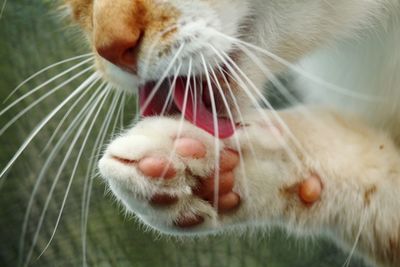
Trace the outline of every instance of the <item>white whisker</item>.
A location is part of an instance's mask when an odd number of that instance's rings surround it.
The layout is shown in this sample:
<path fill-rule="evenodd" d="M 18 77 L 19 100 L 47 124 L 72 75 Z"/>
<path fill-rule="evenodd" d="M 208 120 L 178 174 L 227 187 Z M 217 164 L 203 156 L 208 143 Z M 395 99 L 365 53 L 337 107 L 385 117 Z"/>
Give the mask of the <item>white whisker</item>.
<path fill-rule="evenodd" d="M 91 76 L 91 78 L 87 80 L 83 83 L 73 92 L 64 100 L 49 114 L 38 124 L 30 134 L 28 137 L 17 151 L 12 158 L 3 169 L 0 174 L 0 179 L 2 178 L 9 169 L 24 151 L 26 148 L 30 143 L 43 128 L 67 103 L 77 95 L 83 91 L 97 76 L 97 74 L 96 73 Z"/>
<path fill-rule="evenodd" d="M 148 106 L 151 102 L 156 94 L 160 88 L 166 77 L 175 63 L 178 58 L 184 47 L 184 44 L 182 44 L 179 48 L 171 61 L 161 77 L 154 87 L 152 91 L 146 100 L 142 107 L 142 110 L 146 110 Z"/>
<path fill-rule="evenodd" d="M 124 91 L 120 91 L 119 96 L 119 102 L 117 104 L 118 107 L 117 112 L 114 119 L 114 123 L 111 129 L 112 129 L 110 136 L 113 137 L 115 134 L 115 130 L 116 132 L 118 122 L 120 122 L 120 118 L 123 110 L 124 109 L 123 100 L 123 95 L 125 95 L 125 93 Z"/>
<path fill-rule="evenodd" d="M 55 158 L 57 154 L 83 118 L 93 104 L 93 102 L 98 96 L 101 91 L 104 87 L 100 85 L 95 92 L 71 123 L 65 130 L 63 134 L 53 148 L 42 167 L 31 193 L 25 213 L 21 233 L 19 248 L 20 256 L 19 254 L 20 263 L 22 260 L 22 254 L 24 250 L 24 243 L 32 207 L 34 203 L 34 199 L 39 189 L 40 184 L 45 177 L 46 172 Z"/>
<path fill-rule="evenodd" d="M 121 130 L 124 129 L 125 114 L 124 109 L 125 111 L 126 97 L 126 93 L 124 92 L 122 96 L 121 106 L 122 104 L 122 106 L 120 118 L 120 128 Z"/>
<path fill-rule="evenodd" d="M 189 91 L 190 87 L 190 81 L 191 80 L 187 79 L 185 87 L 184 99 L 183 104 L 181 115 L 177 132 L 176 140 L 180 139 L 183 131 L 183 126 L 185 118 L 184 114 L 186 113 L 187 104 Z M 169 155 L 168 160 L 167 162 L 171 162 L 171 160 L 175 154 L 176 150 L 176 146 L 173 146 L 173 148 Z M 192 68 L 192 59 L 190 59 L 188 69 L 188 76 L 192 75 L 191 74 Z M 171 85 L 170 91 L 172 92 L 174 89 L 173 85 L 172 87 Z M 166 171 L 169 166 L 167 165 Z"/>
<path fill-rule="evenodd" d="M 105 118 L 95 142 L 92 151 L 88 167 L 85 178 L 85 182 L 83 190 L 82 209 L 81 229 L 82 233 L 82 260 L 83 266 L 87 266 L 87 246 L 86 242 L 87 232 L 87 227 L 89 215 L 90 201 L 93 185 L 93 179 L 96 175 L 95 174 L 97 166 L 93 163 L 98 162 L 101 153 L 96 153 L 99 147 L 103 146 L 105 139 L 107 133 L 110 125 L 113 112 L 109 111 Z M 110 110 L 116 108 L 111 106 L 110 106 Z"/>
<path fill-rule="evenodd" d="M 269 110 L 273 116 L 288 135 L 300 151 L 305 151 L 305 149 L 294 135 L 288 126 L 279 115 L 275 110 L 268 100 L 260 93 L 260 91 L 254 84 L 245 74 L 239 67 L 226 53 L 222 52 L 222 53 L 225 57 L 239 73 L 247 82 L 253 90 L 255 93 L 269 109 Z M 246 92 L 247 88 L 243 88 Z"/>
<path fill-rule="evenodd" d="M 201 89 L 196 87 L 198 86 L 197 85 L 195 73 L 194 72 L 188 77 L 189 81 L 191 78 L 193 78 L 193 90 L 190 90 L 191 94 L 192 94 L 193 104 L 193 121 L 196 122 L 197 120 L 197 108 L 196 110 L 197 104 L 197 94 L 194 92 L 198 92 L 196 91 Z M 192 65 L 192 59 L 190 59 L 190 65 Z M 191 77 L 192 75 L 193 77 Z"/>
<path fill-rule="evenodd" d="M 217 35 L 227 39 L 231 41 L 235 45 L 239 48 L 245 46 L 255 50 L 279 63 L 293 71 L 296 72 L 309 80 L 318 84 L 322 86 L 327 89 L 342 95 L 366 101 L 374 102 L 383 101 L 379 96 L 375 95 L 359 94 L 351 90 L 343 88 L 337 85 L 328 82 L 316 76 L 311 74 L 304 70 L 300 67 L 262 48 L 257 46 L 234 37 L 229 36 L 211 28 L 207 28 L 212 32 Z"/>
<path fill-rule="evenodd" d="M 266 76 L 271 82 L 279 91 L 279 92 L 283 94 L 287 100 L 289 100 L 292 105 L 296 105 L 297 110 L 304 115 L 304 117 L 314 124 L 319 122 L 317 122 L 314 118 L 313 120 L 314 115 L 295 98 L 292 94 L 276 77 L 268 67 L 264 64 L 254 55 L 250 52 L 247 48 L 243 47 L 243 51 L 246 55 L 252 59 L 252 60 Z M 261 94 L 259 94 L 259 96 L 264 103 L 268 102 L 268 100 Z"/>
<path fill-rule="evenodd" d="M 27 93 L 17 99 L 10 104 L 0 112 L 0 116 L 1 116 L 20 102 L 36 92 L 43 88 L 47 85 L 59 78 L 67 74 L 85 64 L 89 63 L 92 59 L 90 58 L 78 64 L 59 74 L 55 76 L 38 86 L 34 88 Z M 17 87 L 14 91 L 17 91 L 20 87 L 24 85 L 26 83 L 22 83 L 21 85 Z M 10 95 L 4 102 L 13 94 L 13 91 Z M 35 76 L 30 79 L 37 77 Z"/>
<path fill-rule="evenodd" d="M 182 66 L 182 62 L 181 64 L 180 62 L 175 72 L 173 80 L 170 86 L 170 90 L 169 91 L 161 112 L 160 115 L 161 116 L 163 116 L 168 108 L 172 103 L 173 100 L 172 97 L 179 74 L 180 71 Z"/>
<path fill-rule="evenodd" d="M 71 155 L 72 151 L 80 137 L 82 132 L 86 126 L 93 113 L 97 107 L 97 111 L 94 116 L 90 125 L 89 125 L 87 133 L 82 143 L 81 147 L 79 151 L 68 183 L 56 222 L 54 229 L 48 242 L 38 257 L 39 259 L 47 249 L 51 243 L 53 239 L 58 228 L 68 196 L 78 167 L 80 162 L 81 157 L 85 148 L 90 134 L 104 104 L 108 96 L 111 91 L 109 90 L 103 92 L 98 98 L 98 99 L 94 104 L 92 108 L 88 113 L 85 120 L 83 122 L 75 137 L 72 141 L 70 145 L 70 149 L 66 155 Z M 48 197 L 48 202 L 46 199 L 45 209 L 47 203 L 50 203 L 52 193 L 50 193 Z M 57 175 L 54 180 L 55 186 L 57 183 Z M 103 98 L 100 104 L 97 103 Z M 60 176 L 62 170 L 60 168 Z M 67 162 L 68 158 L 64 161 Z"/>
<path fill-rule="evenodd" d="M 4 0 L 3 4 L 0 10 L 0 19 L 1 19 L 5 10 L 7 2 L 7 0 Z"/>
<path fill-rule="evenodd" d="M 95 176 L 97 166 L 93 163 L 98 162 L 100 155 L 97 151 L 102 148 L 110 125 L 111 119 L 115 109 L 111 103 L 109 110 L 106 115 L 101 126 L 98 134 L 94 143 L 93 148 L 91 154 L 89 158 L 90 159 L 85 177 L 83 192 L 82 205 L 81 219 L 82 249 L 82 258 L 83 266 L 87 266 L 87 245 L 86 241 L 87 237 L 87 228 L 92 188 L 93 183 L 93 179 Z"/>
<path fill-rule="evenodd" d="M 64 88 L 64 86 L 81 76 L 90 71 L 93 67 L 92 66 L 88 68 L 87 68 L 56 87 L 52 89 L 42 96 L 37 99 L 33 102 L 27 107 L 25 108 L 16 115 L 7 123 L 0 129 L 0 136 L 4 134 L 4 132 L 10 128 L 13 124 L 29 111 L 36 106 L 42 101 L 53 94 L 60 90 Z M 93 80 L 93 75 L 86 79 L 92 82 Z M 95 74 L 97 79 L 97 74 Z"/>
<path fill-rule="evenodd" d="M 56 136 L 61 129 L 64 123 L 74 109 L 79 103 L 90 91 L 96 84 L 100 79 L 100 76 L 99 78 L 93 81 L 89 86 L 76 100 L 73 104 L 64 115 L 63 117 L 58 124 L 56 128 L 53 132 L 52 136 L 51 136 L 46 144 L 43 149 L 42 152 L 46 151 L 50 146 Z M 96 95 L 94 93 L 91 98 L 86 103 L 90 103 L 92 98 Z M 105 82 L 103 82 L 100 86 L 100 87 L 104 87 Z M 79 115 L 76 116 L 79 117 Z"/>
<path fill-rule="evenodd" d="M 57 173 L 53 181 L 40 216 L 33 239 L 24 264 L 24 267 L 28 265 L 31 259 L 33 252 L 35 246 L 42 226 L 44 221 L 45 215 L 47 211 L 56 186 L 61 176 L 62 172 L 66 165 L 73 151 L 74 146 L 81 134 L 88 121 L 88 119 L 92 116 L 88 115 L 77 132 L 67 152 L 66 153 L 62 162 L 58 169 Z M 96 101 L 89 112 L 90 114 L 94 111 L 96 106 L 107 91 L 103 91 L 99 98 Z M 40 253 L 39 258 L 41 254 Z"/>
<path fill-rule="evenodd" d="M 220 83 L 215 72 L 211 66 L 209 66 L 212 74 L 214 78 L 214 81 L 227 111 L 232 127 L 236 129 L 235 121 L 231 110 L 230 109 L 228 101 L 227 101 Z M 247 173 L 243 159 L 243 155 L 240 142 L 238 135 L 235 134 L 234 137 L 236 148 L 239 155 L 239 159 L 242 173 L 244 178 L 245 184 L 245 189 L 246 196 L 249 191 L 247 183 L 248 182 Z M 226 85 L 228 87 L 236 107 L 237 111 L 242 122 L 244 122 L 239 106 L 235 98 L 228 82 L 220 66 L 217 65 Z M 254 148 L 251 142 L 245 128 L 244 130 L 248 141 L 250 145 L 250 149 L 255 157 Z"/>
<path fill-rule="evenodd" d="M 235 79 L 241 86 L 241 87 L 246 94 L 252 101 L 256 105 L 256 109 L 260 114 L 263 120 L 268 124 L 272 123 L 271 119 L 263 110 L 259 104 L 257 100 L 249 90 L 242 79 L 241 79 L 237 73 L 232 67 L 232 66 L 239 71 L 242 76 L 252 85 L 257 92 L 259 90 L 255 86 L 233 61 L 224 53 L 222 54 L 216 50 L 213 46 L 210 46 L 216 54 L 223 62 L 235 78 Z M 302 165 L 296 155 L 287 145 L 283 139 L 273 131 L 272 132 L 278 142 L 282 145 L 287 152 L 288 155 L 297 166 L 300 169 Z M 286 131 L 290 132 L 286 125 L 283 121 L 268 102 L 266 103 L 271 109 L 272 114 Z M 225 60 L 229 60 L 229 63 Z"/>
<path fill-rule="evenodd" d="M 356 236 L 355 241 L 345 262 L 342 266 L 343 267 L 349 267 L 352 258 L 356 250 L 363 230 L 367 219 L 367 212 L 365 211 L 363 211 L 361 215 L 359 229 Z"/>
<path fill-rule="evenodd" d="M 219 191 L 219 186 L 220 178 L 219 174 L 220 158 L 220 149 L 218 135 L 219 137 L 219 129 L 216 105 L 216 101 L 212 90 L 212 86 L 210 78 L 204 56 L 201 53 L 202 63 L 205 71 L 209 94 L 210 94 L 211 106 L 212 111 L 213 115 L 213 125 L 215 133 L 214 135 L 215 145 L 215 169 L 214 192 L 214 207 L 218 214 Z"/>
<path fill-rule="evenodd" d="M 290 101 L 292 105 L 296 105 L 300 104 L 300 101 L 296 99 L 282 83 L 281 83 L 267 66 L 261 62 L 259 58 L 257 57 L 252 53 L 245 47 L 243 47 L 242 50 L 258 67 L 268 79 L 268 80 L 272 82 L 275 87 L 284 95 L 286 99 Z"/>

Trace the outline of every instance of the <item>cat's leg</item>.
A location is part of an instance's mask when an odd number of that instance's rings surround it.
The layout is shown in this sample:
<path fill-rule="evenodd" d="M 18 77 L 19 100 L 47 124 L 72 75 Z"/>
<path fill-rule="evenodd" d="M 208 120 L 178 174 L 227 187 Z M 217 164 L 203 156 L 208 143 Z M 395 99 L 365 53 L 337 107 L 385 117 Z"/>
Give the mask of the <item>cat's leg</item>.
<path fill-rule="evenodd" d="M 188 122 L 169 118 L 151 118 L 145 120 L 113 142 L 108 148 L 100 164 L 102 174 L 108 179 L 111 188 L 114 192 L 128 208 L 135 212 L 147 223 L 165 231 L 174 232 L 180 228 L 198 227 L 189 231 L 198 232 L 204 230 L 220 230 L 227 222 L 222 225 L 220 218 L 236 209 L 240 204 L 239 185 L 234 190 L 236 169 L 240 162 L 239 157 L 241 150 L 239 136 L 234 137 L 235 143 L 230 145 L 228 141 L 224 142 L 214 138 Z M 304 183 L 299 193 L 303 200 L 310 204 L 318 200 L 321 189 L 320 181 L 311 175 Z M 275 143 L 273 135 L 270 143 Z"/>
<path fill-rule="evenodd" d="M 161 230 L 172 233 L 192 233 L 225 229 L 238 225 L 264 225 L 268 223 L 284 224 L 300 233 L 329 233 L 348 248 L 356 241 L 361 252 L 371 255 L 380 262 L 399 264 L 400 252 L 400 213 L 396 211 L 400 205 L 398 193 L 400 189 L 400 162 L 398 153 L 394 145 L 388 137 L 365 126 L 358 121 L 346 119 L 335 112 L 314 110 L 306 114 L 298 110 L 289 110 L 275 115 L 267 111 L 249 116 L 233 137 L 228 140 L 216 140 L 208 134 L 185 121 L 181 127 L 178 119 L 156 118 L 147 119 L 117 139 L 110 145 L 100 164 L 101 173 L 108 179 L 111 188 L 119 199 L 145 222 Z M 228 172 L 234 173 L 234 184 L 226 187 L 231 199 L 226 212 L 219 213 L 217 207 L 220 199 L 213 197 L 207 199 L 196 191 L 214 172 L 217 154 L 232 150 L 238 151 L 240 156 L 238 164 L 233 164 Z M 193 146 L 204 145 L 206 151 L 205 155 L 194 155 L 202 149 L 195 149 L 196 153 L 179 153 L 174 146 L 178 131 L 185 137 L 200 141 Z M 321 182 L 322 189 L 320 199 L 307 201 L 307 185 L 310 178 Z M 154 159 L 156 155 L 162 158 L 161 168 L 153 175 L 140 162 L 144 159 Z M 159 196 L 172 196 L 170 204 L 164 200 L 166 205 L 154 205 L 152 198 Z M 192 222 L 194 227 L 182 229 L 179 224 L 181 219 Z M 119 156 L 128 160 L 125 164 L 112 157 Z M 151 176 L 164 176 L 165 179 L 155 179 Z M 218 175 L 223 181 L 223 174 Z M 151 171 L 157 169 L 150 166 Z"/>
<path fill-rule="evenodd" d="M 400 266 L 400 156 L 398 148 L 385 133 L 371 128 L 348 115 L 329 110 L 311 109 L 306 110 L 296 109 L 277 113 L 277 117 L 269 112 L 266 117 L 256 112 L 253 118 L 248 118 L 247 129 L 238 132 L 241 140 L 246 140 L 246 131 L 252 141 L 242 143 L 250 146 L 241 146 L 247 179 L 240 175 L 236 176 L 237 182 L 248 189 L 241 192 L 243 217 L 250 221 L 275 222 L 286 225 L 290 229 L 301 234 L 314 234 L 323 233 L 329 235 L 350 251 L 353 247 L 379 266 Z M 319 177 L 323 188 L 318 202 L 311 206 L 300 197 L 299 193 L 303 187 L 302 181 L 310 174 Z M 268 148 L 269 142 L 265 142 L 270 131 L 268 126 L 272 123 L 279 129 L 283 142 L 273 150 Z M 251 144 L 256 152 L 256 156 L 251 156 Z"/>

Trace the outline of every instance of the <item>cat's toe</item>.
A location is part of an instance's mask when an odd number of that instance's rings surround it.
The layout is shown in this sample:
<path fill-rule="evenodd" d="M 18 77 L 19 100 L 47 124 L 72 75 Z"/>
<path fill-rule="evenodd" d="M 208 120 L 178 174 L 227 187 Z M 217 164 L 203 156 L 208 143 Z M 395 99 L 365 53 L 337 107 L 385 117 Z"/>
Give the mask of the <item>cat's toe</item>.
<path fill-rule="evenodd" d="M 201 142 L 195 139 L 189 138 L 179 138 L 175 140 L 174 144 L 177 154 L 183 157 L 188 158 L 200 159 L 205 157 L 207 153 L 206 146 Z"/>
<path fill-rule="evenodd" d="M 183 228 L 192 228 L 201 225 L 205 220 L 203 216 L 192 214 L 184 214 L 176 220 L 174 224 L 176 227 Z"/>
<path fill-rule="evenodd" d="M 238 165 L 240 160 L 239 159 L 239 154 L 238 152 L 231 149 L 227 149 L 223 151 L 222 152 L 220 158 L 220 167 L 219 165 L 220 172 L 222 172 L 233 171 Z"/>
<path fill-rule="evenodd" d="M 218 201 L 218 211 L 220 214 L 225 213 L 231 212 L 237 209 L 240 205 L 240 197 L 237 193 L 233 192 L 232 192 L 227 193 L 227 194 L 219 196 Z"/>
<path fill-rule="evenodd" d="M 146 176 L 153 179 L 162 178 L 167 179 L 171 179 L 175 177 L 176 175 L 176 171 L 174 167 L 171 162 L 167 159 L 166 159 L 159 157 L 148 157 L 141 159 L 138 164 L 138 167 L 141 172 Z"/>
<path fill-rule="evenodd" d="M 222 173 L 217 176 L 209 177 L 211 178 L 200 179 L 199 182 L 194 191 L 194 194 L 205 200 L 212 201 L 215 197 L 215 190 L 219 190 L 217 195 L 223 195 L 228 193 L 233 190 L 234 182 L 234 176 L 232 172 L 225 172 L 227 173 Z M 216 178 L 217 180 L 218 183 L 216 183 Z"/>
<path fill-rule="evenodd" d="M 200 198 L 210 203 L 213 207 L 217 209 L 218 213 L 225 213 L 233 210 L 240 206 L 240 196 L 233 191 L 235 181 L 233 172 L 220 173 L 217 177 L 208 178 L 201 180 L 198 185 L 194 191 L 194 194 Z"/>

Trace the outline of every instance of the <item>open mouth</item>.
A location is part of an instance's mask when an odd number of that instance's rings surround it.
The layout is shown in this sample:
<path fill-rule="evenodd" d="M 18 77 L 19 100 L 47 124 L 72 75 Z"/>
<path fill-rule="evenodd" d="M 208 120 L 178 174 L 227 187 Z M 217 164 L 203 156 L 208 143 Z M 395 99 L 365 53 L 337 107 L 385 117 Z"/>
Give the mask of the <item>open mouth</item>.
<path fill-rule="evenodd" d="M 160 84 L 154 82 L 150 82 L 141 87 L 139 91 L 140 114 L 145 117 L 152 116 L 163 115 L 182 114 L 186 120 L 216 137 L 223 139 L 232 136 L 235 130 L 235 123 L 226 117 L 226 102 L 221 101 L 220 90 L 210 87 L 207 82 L 202 81 L 202 79 L 189 79 L 186 77 L 179 77 L 174 81 L 166 80 Z"/>

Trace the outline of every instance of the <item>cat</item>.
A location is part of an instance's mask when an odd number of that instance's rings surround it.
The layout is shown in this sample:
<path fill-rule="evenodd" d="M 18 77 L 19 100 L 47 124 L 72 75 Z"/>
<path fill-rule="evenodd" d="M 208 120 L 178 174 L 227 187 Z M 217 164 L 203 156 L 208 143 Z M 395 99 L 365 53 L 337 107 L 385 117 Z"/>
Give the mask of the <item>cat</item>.
<path fill-rule="evenodd" d="M 100 172 L 117 199 L 144 223 L 164 233 L 176 235 L 195 235 L 274 225 L 285 226 L 289 231 L 301 235 L 327 235 L 345 249 L 357 253 L 374 266 L 400 266 L 400 127 L 398 121 L 400 117 L 400 0 L 298 0 L 191 0 L 65 0 L 72 17 L 83 28 L 96 56 L 96 66 L 106 80 L 122 90 L 139 93 L 143 119 L 111 141 L 99 163 Z M 262 88 L 269 81 L 293 103 L 297 100 L 275 75 L 291 71 L 293 79 L 291 85 L 301 97 L 303 104 L 276 112 L 263 96 Z"/>

